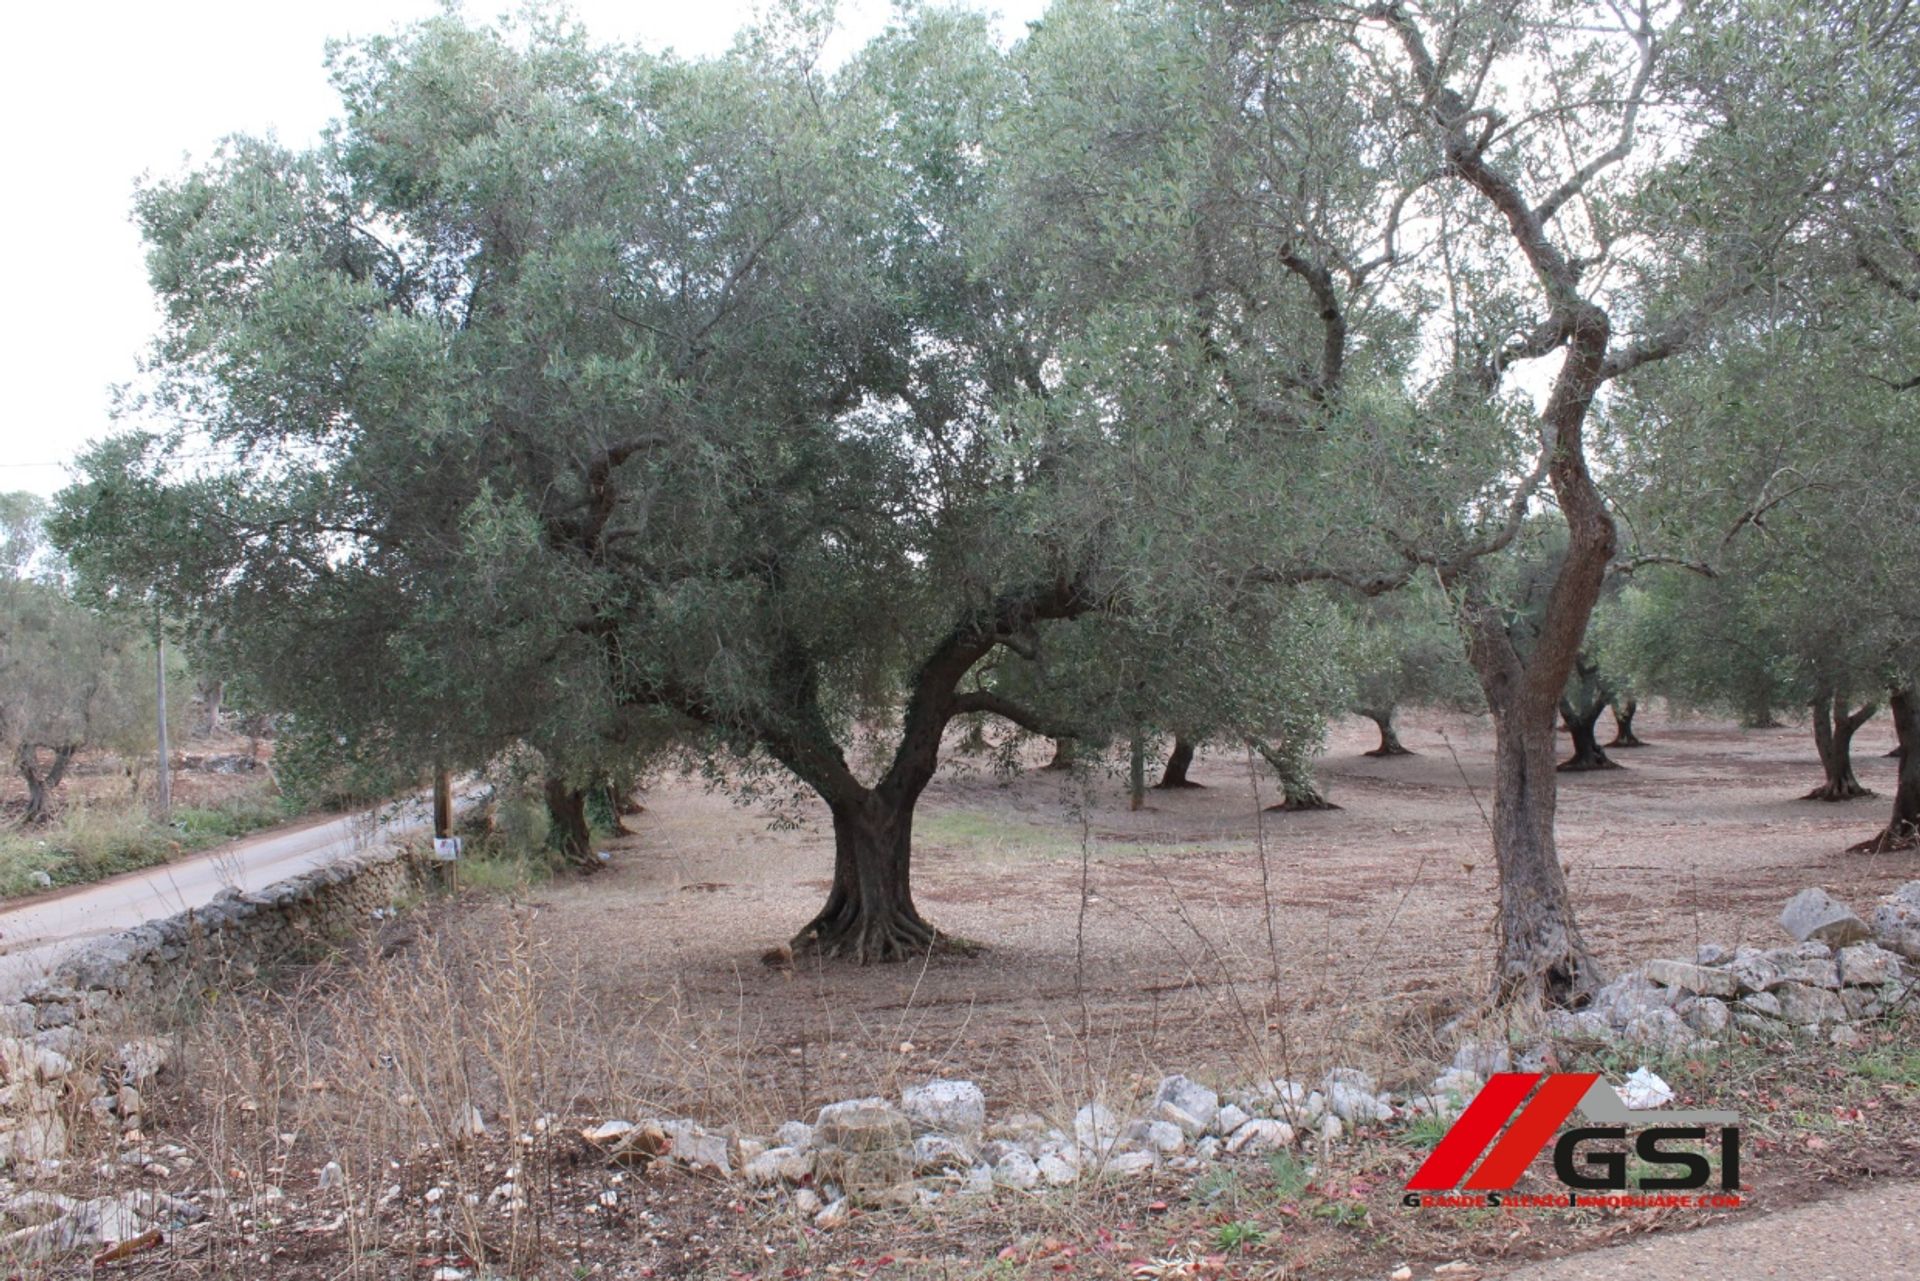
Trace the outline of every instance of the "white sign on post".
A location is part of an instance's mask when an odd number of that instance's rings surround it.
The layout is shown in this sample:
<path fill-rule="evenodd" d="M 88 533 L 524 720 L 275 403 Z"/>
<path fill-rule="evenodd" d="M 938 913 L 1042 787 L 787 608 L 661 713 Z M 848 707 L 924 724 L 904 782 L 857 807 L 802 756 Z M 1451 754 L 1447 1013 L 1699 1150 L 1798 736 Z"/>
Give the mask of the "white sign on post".
<path fill-rule="evenodd" d="M 455 862 L 461 857 L 462 837 L 435 837 L 433 843 L 433 855 L 435 860 L 445 862 Z"/>

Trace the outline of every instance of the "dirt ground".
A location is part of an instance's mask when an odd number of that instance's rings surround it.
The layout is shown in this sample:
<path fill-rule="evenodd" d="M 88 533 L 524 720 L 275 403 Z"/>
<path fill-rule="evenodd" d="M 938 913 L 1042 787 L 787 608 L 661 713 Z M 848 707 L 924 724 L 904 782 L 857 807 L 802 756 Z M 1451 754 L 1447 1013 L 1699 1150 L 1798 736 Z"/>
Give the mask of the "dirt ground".
<path fill-rule="evenodd" d="M 76 1197 L 159 1185 L 210 1213 L 126 1265 L 137 1277 L 439 1278 L 887 1278 L 893 1281 L 1035 1281 L 1039 1278 L 1478 1278 L 1667 1230 L 1746 1222 L 1920 1172 L 1920 1051 L 1911 1017 L 1873 1028 L 1865 1049 L 1749 1037 L 1658 1061 L 1683 1107 L 1735 1107 L 1742 1115 L 1746 1208 L 1732 1210 L 1407 1211 L 1399 1193 L 1431 1134 L 1393 1125 L 1203 1171 L 857 1213 L 838 1227 L 820 1227 L 785 1195 L 662 1164 L 643 1172 L 612 1164 L 580 1134 L 605 1119 L 684 1114 L 752 1136 L 830 1103 L 948 1073 L 981 1083 L 994 1121 L 1030 1110 L 1064 1123 L 1091 1096 L 1130 1108 L 1160 1073 L 1180 1070 L 1224 1085 L 1354 1063 L 1395 1087 L 1452 1053 L 1431 1036 L 1436 1016 L 1486 991 L 1494 887 L 1483 820 L 1492 745 L 1484 721 L 1413 714 L 1401 731 L 1417 757 L 1371 760 L 1371 726 L 1338 726 L 1320 767 L 1337 812 L 1265 815 L 1271 781 L 1228 752 L 1202 757 L 1196 791 L 1152 793 L 1149 809 L 1129 813 L 1117 772 L 1073 778 L 1033 768 L 1002 775 L 979 757 L 949 762 L 920 807 L 915 888 L 924 915 L 982 950 L 904 966 L 767 968 L 759 958 L 806 921 L 825 894 L 833 851 L 823 822 L 782 826 L 689 778 L 656 779 L 605 873 L 538 884 L 519 897 L 477 889 L 428 901 L 357 940 L 320 940 L 311 959 L 182 1014 L 179 1064 L 147 1090 L 144 1138 L 79 1131 L 102 1150 L 66 1163 L 53 1182 Z M 1859 906 L 1920 872 L 1920 858 L 1844 854 L 1885 819 L 1882 799 L 1834 805 L 1797 800 L 1818 778 L 1805 728 L 1758 731 L 1645 713 L 1625 770 L 1563 778 L 1561 838 L 1579 912 L 1597 952 L 1615 967 L 1713 942 L 1784 942 L 1774 918 L 1788 895 L 1819 882 Z M 1885 791 L 1893 777 L 1884 727 L 1870 724 L 1857 746 L 1862 781 Z M 1637 1063 L 1603 1050 L 1590 1066 L 1618 1075 Z M 28 1275 L 85 1276 L 80 1259 Z M 468 1099 L 488 1122 L 483 1136 L 467 1130 Z M 1551 1190 L 1539 1172 L 1521 1190 Z"/>
<path fill-rule="evenodd" d="M 1416 756 L 1374 760 L 1369 722 L 1337 725 L 1319 767 L 1336 812 L 1264 814 L 1274 782 L 1232 751 L 1204 753 L 1192 774 L 1205 790 L 1150 793 L 1146 810 L 1129 813 L 1122 778 L 1104 770 L 1079 779 L 1031 768 L 1005 777 L 980 758 L 948 757 L 917 815 L 914 892 L 922 913 L 944 930 L 985 946 L 981 955 L 865 969 L 837 965 L 776 972 L 758 959 L 808 919 L 827 890 L 833 850 L 823 811 L 800 830 L 781 830 L 694 779 L 657 780 L 607 874 L 546 886 L 534 896 L 533 928 L 573 965 L 609 1035 L 634 1056 L 621 1077 L 646 1081 L 654 1102 L 745 1124 L 807 1115 L 821 1103 L 939 1072 L 980 1081 L 992 1107 L 1076 1106 L 1091 1091 L 1174 1070 L 1242 1081 L 1268 1070 L 1302 1076 L 1342 1061 L 1417 1073 L 1437 1055 L 1431 1024 L 1486 988 L 1495 882 L 1481 807 L 1490 804 L 1491 729 L 1483 718 L 1412 713 L 1401 730 Z M 1816 883 L 1859 905 L 1920 874 L 1920 859 L 1843 853 L 1885 821 L 1881 797 L 1834 805 L 1795 799 L 1820 778 L 1806 727 L 1748 731 L 1725 721 L 1674 718 L 1649 709 L 1636 727 L 1649 746 L 1616 753 L 1625 769 L 1561 777 L 1560 844 L 1581 922 L 1596 953 L 1612 967 L 1692 951 L 1699 942 L 1780 944 L 1777 911 L 1794 891 Z M 1885 722 L 1868 723 L 1855 746 L 1861 781 L 1884 793 L 1894 781 Z"/>

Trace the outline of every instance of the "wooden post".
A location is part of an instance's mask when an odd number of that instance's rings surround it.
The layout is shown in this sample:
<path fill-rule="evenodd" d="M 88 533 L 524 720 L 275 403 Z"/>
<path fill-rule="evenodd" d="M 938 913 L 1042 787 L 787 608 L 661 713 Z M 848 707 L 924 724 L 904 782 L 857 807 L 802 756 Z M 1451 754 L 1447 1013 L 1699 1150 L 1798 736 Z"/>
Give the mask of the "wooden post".
<path fill-rule="evenodd" d="M 1136 724 L 1131 738 L 1129 770 L 1130 809 L 1136 811 L 1144 808 L 1145 778 L 1145 739 L 1143 730 Z"/>
<path fill-rule="evenodd" d="M 435 769 L 433 787 L 433 833 L 436 838 L 445 838 L 451 836 L 454 817 L 451 788 L 450 772 L 443 767 Z"/>
<path fill-rule="evenodd" d="M 170 821 L 171 809 L 170 746 L 168 728 L 168 708 L 165 663 L 164 634 L 157 605 L 155 621 L 157 732 L 158 766 L 155 801 L 156 818 L 163 823 Z"/>

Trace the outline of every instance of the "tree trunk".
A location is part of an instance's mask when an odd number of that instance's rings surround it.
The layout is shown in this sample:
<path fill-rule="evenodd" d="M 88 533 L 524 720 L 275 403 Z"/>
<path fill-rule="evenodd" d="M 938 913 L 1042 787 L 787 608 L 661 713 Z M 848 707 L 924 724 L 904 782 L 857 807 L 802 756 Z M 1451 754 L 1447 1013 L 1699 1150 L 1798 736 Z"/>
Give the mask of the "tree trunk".
<path fill-rule="evenodd" d="M 1886 827 L 1877 837 L 1853 847 L 1853 851 L 1881 853 L 1920 847 L 1920 687 L 1909 684 L 1890 694 L 1890 711 L 1902 753 L 1892 815 Z"/>
<path fill-rule="evenodd" d="M 990 750 L 991 746 L 985 734 L 985 717 L 976 715 L 968 718 L 967 728 L 955 750 L 970 755 L 982 754 Z"/>
<path fill-rule="evenodd" d="M 1576 925 L 1564 872 L 1557 854 L 1554 826 L 1557 801 L 1556 733 L 1551 713 L 1530 721 L 1514 709 L 1496 715 L 1495 785 L 1492 824 L 1499 888 L 1497 995 L 1506 999 L 1572 1007 L 1585 1003 L 1602 979 Z"/>
<path fill-rule="evenodd" d="M 1556 767 L 1561 772 L 1579 772 L 1622 768 L 1609 758 L 1597 739 L 1597 723 L 1607 704 L 1606 700 L 1598 700 L 1585 712 L 1578 711 L 1569 700 L 1561 699 L 1559 706 L 1560 714 L 1572 738 L 1574 755 Z"/>
<path fill-rule="evenodd" d="M 28 806 L 20 821 L 24 825 L 37 825 L 51 820 L 53 795 L 63 780 L 65 772 L 78 749 L 78 745 L 63 745 L 53 749 L 53 760 L 43 773 L 40 767 L 38 746 L 29 743 L 19 745 L 16 757 L 17 770 L 28 788 Z"/>
<path fill-rule="evenodd" d="M 1309 768 L 1288 751 L 1283 751 L 1258 738 L 1249 738 L 1249 742 L 1275 772 L 1281 784 L 1283 800 L 1266 808 L 1270 812 L 1338 811 L 1341 807 L 1329 801 L 1319 791 Z"/>
<path fill-rule="evenodd" d="M 917 912 L 911 897 L 910 868 L 912 817 L 917 795 L 886 795 L 881 789 L 861 790 L 858 794 L 829 804 L 835 841 L 835 874 L 825 907 L 791 940 L 794 951 L 809 950 L 825 957 L 849 959 L 861 964 L 898 961 L 925 955 L 937 940 L 937 933 Z"/>
<path fill-rule="evenodd" d="M 1154 786 L 1158 789 L 1166 790 L 1181 789 L 1197 789 L 1205 786 L 1190 779 L 1188 773 L 1195 755 L 1195 747 L 1190 741 L 1176 735 L 1161 778 Z"/>
<path fill-rule="evenodd" d="M 1073 769 L 1076 763 L 1078 747 L 1077 739 L 1070 737 L 1054 738 L 1054 753 L 1051 759 L 1043 768 L 1049 771 L 1065 771 Z"/>
<path fill-rule="evenodd" d="M 1845 695 L 1835 694 L 1830 699 L 1815 699 L 1812 703 L 1814 736 L 1819 757 L 1825 773 L 1825 782 L 1805 795 L 1803 799 L 1836 802 L 1872 795 L 1857 779 L 1851 761 L 1851 744 L 1857 730 L 1878 711 L 1876 704 L 1868 704 L 1850 713 Z"/>
<path fill-rule="evenodd" d="M 545 799 L 550 821 L 550 841 L 569 863 L 583 870 L 596 870 L 599 865 L 593 854 L 591 832 L 587 814 L 587 789 L 571 787 L 565 780 L 549 776 L 544 783 Z"/>
<path fill-rule="evenodd" d="M 1615 735 L 1607 746 L 1613 748 L 1637 748 L 1646 745 L 1634 733 L 1633 722 L 1637 712 L 1637 698 L 1614 699 L 1612 707 L 1615 723 Z"/>
<path fill-rule="evenodd" d="M 1375 748 L 1365 752 L 1366 756 L 1379 758 L 1414 755 L 1399 740 L 1394 722 L 1395 709 L 1389 707 L 1383 710 L 1362 710 L 1361 714 L 1375 722 L 1380 735 L 1380 744 Z"/>

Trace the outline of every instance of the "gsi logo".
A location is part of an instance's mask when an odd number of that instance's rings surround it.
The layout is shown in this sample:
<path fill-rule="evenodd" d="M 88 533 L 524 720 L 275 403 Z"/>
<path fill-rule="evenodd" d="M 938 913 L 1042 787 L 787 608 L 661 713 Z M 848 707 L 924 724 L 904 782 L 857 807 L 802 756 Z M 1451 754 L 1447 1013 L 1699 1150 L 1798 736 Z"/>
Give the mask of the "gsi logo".
<path fill-rule="evenodd" d="M 1668 1145 L 1710 1142 L 1710 1131 L 1717 1128 L 1721 1190 L 1736 1195 L 1740 1186 L 1738 1117 L 1723 1111 L 1632 1111 L 1597 1073 L 1504 1073 L 1493 1075 L 1407 1183 L 1406 1205 L 1434 1204 L 1441 1199 L 1417 1194 L 1450 1192 L 1457 1188 L 1487 1195 L 1462 1199 L 1464 1204 L 1498 1204 L 1576 1108 L 1590 1124 L 1565 1131 L 1554 1144 L 1553 1166 L 1560 1183 L 1578 1191 L 1623 1192 L 1629 1188 L 1627 1152 L 1619 1150 L 1583 1150 L 1582 1144 L 1600 1140 L 1623 1141 L 1636 1126 L 1633 1151 L 1640 1161 L 1663 1172 L 1643 1175 L 1631 1185 L 1642 1191 L 1687 1191 L 1708 1187 L 1714 1166 L 1706 1154 Z"/>

